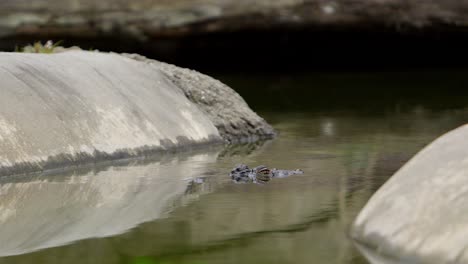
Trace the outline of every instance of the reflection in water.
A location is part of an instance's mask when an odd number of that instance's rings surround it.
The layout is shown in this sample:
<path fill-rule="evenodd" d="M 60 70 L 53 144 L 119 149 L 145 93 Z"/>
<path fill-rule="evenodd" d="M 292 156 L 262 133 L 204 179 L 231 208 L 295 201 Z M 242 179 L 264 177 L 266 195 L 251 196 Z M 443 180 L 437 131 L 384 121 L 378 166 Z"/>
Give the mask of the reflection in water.
<path fill-rule="evenodd" d="M 381 115 L 346 115 L 338 113 L 318 114 L 265 114 L 266 118 L 281 132 L 278 139 L 261 144 L 237 146 L 144 164 L 135 163 L 124 166 L 111 166 L 101 171 L 20 179 L 4 179 L 0 184 L 0 253 L 4 255 L 23 254 L 0 258 L 0 263 L 367 263 L 347 238 L 347 229 L 359 210 L 377 188 L 407 160 L 426 144 L 444 132 L 463 123 L 468 118 L 468 111 L 416 111 Z M 302 168 L 305 174 L 281 179 L 274 179 L 267 184 L 233 184 L 227 175 L 234 165 L 239 163 L 260 164 L 280 168 Z"/>
<path fill-rule="evenodd" d="M 205 174 L 204 164 L 216 161 L 217 150 L 204 153 L 191 155 L 182 154 L 177 157 L 165 157 L 165 159 L 151 162 L 145 161 L 135 161 L 122 165 L 112 166 L 94 171 L 70 171 L 64 175 L 13 176 L 9 178 L 2 178 L 0 189 L 0 256 L 18 255 L 44 248 L 54 247 L 70 243 L 77 240 L 111 236 L 122 233 L 144 222 L 167 216 L 186 191 L 188 183 L 192 177 Z"/>
<path fill-rule="evenodd" d="M 366 258 L 370 263 L 375 264 L 398 264 L 405 263 L 400 260 L 396 259 L 389 258 L 380 254 L 374 250 L 367 247 L 361 244 L 357 243 L 355 243 L 355 244 L 358 249 Z M 413 262 L 409 262 L 412 263 L 418 263 L 415 261 Z"/>

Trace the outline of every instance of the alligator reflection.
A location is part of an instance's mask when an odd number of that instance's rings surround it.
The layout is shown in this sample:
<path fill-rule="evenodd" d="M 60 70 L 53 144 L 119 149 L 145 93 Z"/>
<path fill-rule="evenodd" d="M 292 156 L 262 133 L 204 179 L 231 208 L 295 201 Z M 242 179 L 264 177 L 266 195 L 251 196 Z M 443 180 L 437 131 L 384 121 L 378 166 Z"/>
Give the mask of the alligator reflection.
<path fill-rule="evenodd" d="M 0 256 L 18 255 L 45 248 L 54 247 L 89 238 L 113 236 L 124 232 L 142 223 L 165 217 L 175 208 L 196 199 L 202 194 L 210 192 L 223 181 L 206 181 L 207 177 L 214 176 L 207 168 L 221 156 L 231 152 L 234 148 L 236 153 L 245 156 L 262 147 L 264 142 L 224 147 L 212 147 L 208 149 L 167 155 L 157 158 L 121 161 L 99 166 L 70 169 L 65 171 L 31 175 L 18 175 L 0 178 Z"/>

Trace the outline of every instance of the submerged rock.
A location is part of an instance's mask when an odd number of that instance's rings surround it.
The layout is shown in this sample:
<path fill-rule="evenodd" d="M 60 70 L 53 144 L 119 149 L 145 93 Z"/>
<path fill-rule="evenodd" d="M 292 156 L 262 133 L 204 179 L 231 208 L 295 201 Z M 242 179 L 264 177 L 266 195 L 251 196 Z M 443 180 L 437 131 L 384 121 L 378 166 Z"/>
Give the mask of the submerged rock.
<path fill-rule="evenodd" d="M 442 136 L 424 149 L 405 165 L 376 192 L 361 212 L 353 224 L 351 235 L 362 247 L 366 256 L 374 263 L 394 263 L 397 261 L 411 263 L 468 263 L 468 200 L 468 124 Z M 382 256 L 394 260 L 381 262 Z"/>
<path fill-rule="evenodd" d="M 142 62 L 116 54 L 79 51 L 70 51 L 56 54 L 0 53 L 0 159 L 0 175 L 37 171 L 106 160 L 119 159 L 147 155 L 175 148 L 182 148 L 194 145 L 218 143 L 223 139 L 231 141 L 245 137 L 253 140 L 261 135 L 271 136 L 272 130 L 265 121 L 252 112 L 239 95 L 226 86 L 206 76 L 170 65 L 170 70 L 164 70 L 159 64 Z M 189 87 L 193 93 L 202 93 L 207 90 L 207 99 L 218 102 L 217 108 L 200 107 L 201 102 L 189 97 L 183 87 Z M 233 122 L 243 120 L 254 127 L 250 131 L 239 124 L 239 133 L 225 133 L 219 124 Z M 224 114 L 219 105 L 227 101 L 234 103 L 223 105 L 231 115 Z M 215 97 L 232 95 L 232 99 Z M 269 132 L 263 131 L 260 127 L 270 128 Z M 178 71 L 187 74 L 174 74 Z M 218 111 L 214 115 L 211 111 Z"/>

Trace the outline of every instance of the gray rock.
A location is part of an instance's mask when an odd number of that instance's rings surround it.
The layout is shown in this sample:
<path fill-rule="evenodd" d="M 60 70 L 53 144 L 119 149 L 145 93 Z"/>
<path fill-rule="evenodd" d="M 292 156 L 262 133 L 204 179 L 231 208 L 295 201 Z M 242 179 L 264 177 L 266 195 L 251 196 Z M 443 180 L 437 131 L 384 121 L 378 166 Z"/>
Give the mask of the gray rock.
<path fill-rule="evenodd" d="M 368 259 L 379 259 L 378 255 L 392 258 L 399 261 L 405 261 L 409 263 L 468 263 L 468 134 L 468 124 L 442 136 L 424 149 L 405 165 L 376 192 L 358 216 L 353 225 L 351 236 L 360 244 L 364 245 L 367 256 L 374 256 Z"/>
<path fill-rule="evenodd" d="M 271 126 L 262 118 L 252 111 L 240 95 L 224 84 L 217 80 L 193 70 L 182 68 L 169 64 L 149 59 L 137 54 L 122 54 L 122 55 L 139 61 L 143 61 L 160 69 L 177 87 L 181 88 L 188 99 L 197 105 L 200 110 L 206 114 L 216 127 L 223 138 L 230 142 L 243 141 L 255 141 L 258 139 L 274 137 L 275 132 Z"/>
<path fill-rule="evenodd" d="M 261 127 L 244 130 L 240 121 L 272 129 L 259 117 L 249 109 L 243 100 L 234 91 L 209 77 L 172 66 L 154 63 L 146 63 L 115 54 L 79 51 L 71 51 L 55 54 L 0 53 L 0 155 L 0 175 L 46 170 L 85 163 L 150 155 L 172 149 L 222 142 L 221 133 L 229 141 L 243 137 L 254 139 L 262 135 Z M 222 130 L 222 124 L 239 124 L 238 130 Z M 188 92 L 195 94 L 190 98 L 199 105 L 207 102 L 208 107 L 199 107 L 186 98 Z M 206 97 L 201 96 L 206 86 L 207 93 Z M 216 99 L 217 95 L 231 98 Z M 232 120 L 220 120 L 223 118 L 232 118 Z M 220 112 L 215 114 L 210 111 Z"/>

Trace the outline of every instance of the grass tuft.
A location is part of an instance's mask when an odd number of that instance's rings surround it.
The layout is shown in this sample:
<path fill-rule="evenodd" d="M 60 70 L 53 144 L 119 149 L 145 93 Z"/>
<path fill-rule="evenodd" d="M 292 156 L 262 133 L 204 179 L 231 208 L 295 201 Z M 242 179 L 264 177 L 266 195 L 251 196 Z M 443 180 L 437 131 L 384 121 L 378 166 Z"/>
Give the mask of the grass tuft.
<path fill-rule="evenodd" d="M 15 48 L 15 52 L 33 53 L 37 53 L 50 54 L 54 53 L 54 49 L 59 46 L 62 42 L 63 41 L 59 41 L 55 43 L 49 39 L 45 44 L 43 44 L 39 41 L 21 48 L 20 48 L 16 46 Z"/>

